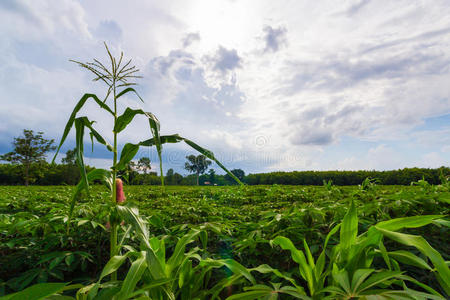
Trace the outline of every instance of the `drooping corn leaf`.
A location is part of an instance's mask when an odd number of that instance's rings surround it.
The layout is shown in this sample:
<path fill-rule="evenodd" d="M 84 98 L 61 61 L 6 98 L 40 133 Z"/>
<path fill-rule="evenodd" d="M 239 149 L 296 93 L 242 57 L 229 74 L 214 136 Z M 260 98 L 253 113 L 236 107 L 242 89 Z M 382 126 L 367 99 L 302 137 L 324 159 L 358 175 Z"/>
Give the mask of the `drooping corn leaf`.
<path fill-rule="evenodd" d="M 446 264 L 440 253 L 430 246 L 428 242 L 421 236 L 407 234 L 386 230 L 375 226 L 376 229 L 384 235 L 384 236 L 397 242 L 405 245 L 414 247 L 430 259 L 437 271 L 440 278 L 443 282 L 442 286 L 446 293 L 450 295 L 450 270 Z"/>
<path fill-rule="evenodd" d="M 160 137 L 160 123 L 156 116 L 150 112 L 146 112 L 141 109 L 136 109 L 126 108 L 123 114 L 117 118 L 114 128 L 114 132 L 118 133 L 125 129 L 127 125 L 131 122 L 136 115 L 143 115 L 147 117 L 152 135 L 153 137 L 154 143 L 157 149 L 158 156 L 160 163 L 160 167 L 161 181 L 164 186 L 164 179 L 162 167 L 162 149 Z"/>
<path fill-rule="evenodd" d="M 182 137 L 177 134 L 170 135 L 160 136 L 160 140 L 161 144 L 170 143 L 177 143 L 183 141 L 190 146 L 208 158 L 214 161 L 218 165 L 238 183 L 242 185 L 244 184 L 219 161 L 215 157 L 212 151 L 202 147 L 190 140 Z M 152 138 L 139 143 L 140 146 L 152 146 L 157 144 L 154 138 Z"/>
<path fill-rule="evenodd" d="M 143 100 L 134 88 L 129 87 L 127 88 L 126 88 L 120 92 L 116 95 L 116 99 L 120 98 L 120 97 L 129 92 L 134 92 L 142 102 L 144 102 Z"/>
<path fill-rule="evenodd" d="M 88 99 L 91 98 L 102 108 L 108 112 L 113 116 L 114 116 L 114 114 L 112 110 L 105 104 L 94 94 L 84 94 L 83 96 L 76 105 L 73 111 L 70 116 L 68 121 L 65 127 L 60 143 L 54 156 L 52 160 L 53 164 L 55 160 L 57 155 L 58 154 L 60 149 L 67 137 L 75 121 L 76 115 L 83 106 Z"/>

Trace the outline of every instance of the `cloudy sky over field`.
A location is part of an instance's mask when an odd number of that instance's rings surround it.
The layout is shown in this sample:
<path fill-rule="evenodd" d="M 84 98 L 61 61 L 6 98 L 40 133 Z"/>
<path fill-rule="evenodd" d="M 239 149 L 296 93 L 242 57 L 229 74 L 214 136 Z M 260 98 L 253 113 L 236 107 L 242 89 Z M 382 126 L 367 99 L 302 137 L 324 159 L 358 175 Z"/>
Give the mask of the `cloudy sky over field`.
<path fill-rule="evenodd" d="M 0 5 L 0 153 L 10 151 L 13 137 L 20 135 L 24 128 L 45 132 L 46 137 L 59 141 L 66 121 L 78 99 L 87 92 L 105 96 L 102 84 L 91 82 L 92 76 L 68 60 L 90 61 L 94 57 L 107 62 L 103 44 L 105 40 L 116 55 L 123 51 L 142 71 L 138 89 L 145 101 L 144 105 L 132 96 L 121 98 L 121 106 L 141 107 L 156 114 L 161 122 L 162 134 L 179 133 L 214 151 L 227 167 L 244 169 L 247 173 L 283 170 L 377 169 L 381 170 L 408 167 L 437 167 L 450 164 L 450 5 L 448 1 L 371 1 L 367 0 L 345 1 L 93 1 L 25 1 L 1 0 Z M 166 145 L 164 155 L 165 169 L 172 167 L 183 173 L 184 156 L 195 152 L 183 145 Z M 140 119 L 122 133 L 119 140 L 137 142 L 148 138 L 150 133 L 145 119 Z M 110 137 L 112 121 L 92 104 L 80 112 L 97 121 L 95 127 Z M 88 164 L 105 167 L 111 154 L 96 146 L 94 153 L 86 152 Z M 154 149 L 142 149 L 138 156 L 149 155 L 153 161 L 157 161 Z M 73 131 L 62 152 L 74 147 Z"/>

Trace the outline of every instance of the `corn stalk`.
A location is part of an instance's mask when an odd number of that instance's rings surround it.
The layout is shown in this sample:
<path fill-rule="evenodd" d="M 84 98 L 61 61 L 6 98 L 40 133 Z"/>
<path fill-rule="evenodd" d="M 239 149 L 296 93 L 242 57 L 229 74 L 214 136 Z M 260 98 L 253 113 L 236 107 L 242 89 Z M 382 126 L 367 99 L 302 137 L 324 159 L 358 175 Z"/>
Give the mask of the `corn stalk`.
<path fill-rule="evenodd" d="M 102 101 L 97 95 L 88 93 L 83 95 L 74 108 L 65 127 L 62 137 L 52 162 L 54 162 L 71 129 L 75 126 L 76 136 L 76 161 L 81 174 L 81 179 L 71 198 L 67 225 L 69 230 L 71 218 L 76 201 L 80 198 L 83 190 L 89 197 L 89 183 L 96 179 L 103 182 L 111 192 L 111 197 L 114 209 L 111 211 L 110 218 L 111 231 L 110 236 L 110 258 L 114 257 L 117 253 L 117 233 L 120 217 L 117 211 L 116 195 L 117 191 L 116 184 L 117 172 L 123 170 L 136 154 L 140 146 L 156 146 L 159 162 L 161 184 L 164 189 L 164 179 L 162 163 L 162 143 L 175 143 L 183 141 L 202 154 L 214 161 L 240 184 L 243 184 L 215 158 L 212 152 L 185 138 L 178 135 L 160 136 L 160 122 L 154 114 L 138 109 L 126 108 L 124 112 L 120 115 L 117 109 L 117 102 L 123 96 L 129 93 L 134 93 L 143 102 L 143 100 L 134 88 L 136 84 L 134 80 L 142 77 L 136 74 L 140 71 L 131 64 L 131 60 L 124 62 L 122 52 L 118 59 L 113 57 L 105 42 L 105 46 L 110 62 L 110 67 L 106 66 L 96 59 L 91 62 L 82 63 L 78 61 L 70 60 L 83 68 L 88 70 L 95 75 L 94 81 L 103 82 L 107 87 L 107 92 Z M 107 150 L 113 153 L 113 158 L 111 170 L 95 169 L 87 174 L 84 159 L 84 133 L 85 129 L 89 130 L 93 150 L 94 139 L 100 144 L 105 146 Z M 109 143 L 92 125 L 96 122 L 90 120 L 85 116 L 78 116 L 79 112 L 88 100 L 92 100 L 103 110 L 110 114 L 114 120 L 113 135 L 113 144 Z M 136 144 L 126 143 L 119 156 L 118 151 L 119 144 L 118 136 L 138 114 L 148 120 L 150 132 L 153 137 Z M 116 272 L 112 272 L 112 279 L 116 280 Z M 112 97 L 112 106 L 106 104 Z"/>

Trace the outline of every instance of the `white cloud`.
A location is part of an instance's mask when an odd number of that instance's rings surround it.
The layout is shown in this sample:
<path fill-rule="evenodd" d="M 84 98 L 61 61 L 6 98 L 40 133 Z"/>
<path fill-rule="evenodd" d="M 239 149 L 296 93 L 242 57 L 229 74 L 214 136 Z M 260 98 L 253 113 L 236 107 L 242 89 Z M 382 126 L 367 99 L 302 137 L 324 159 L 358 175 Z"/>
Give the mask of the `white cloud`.
<path fill-rule="evenodd" d="M 425 119 L 450 113 L 450 24 L 450 6 L 444 1 L 418 5 L 417 1 L 331 1 L 309 2 L 229 1 L 218 3 L 207 1 L 144 2 L 132 0 L 125 5 L 107 0 L 83 2 L 64 0 L 55 4 L 49 1 L 4 1 L 0 3 L 0 17 L 3 21 L 0 30 L 0 91 L 7 110 L 0 111 L 0 117 L 7 122 L 0 125 L 1 147 L 7 147 L 12 136 L 19 134 L 23 127 L 39 128 L 53 137 L 58 137 L 75 102 L 84 92 L 103 92 L 87 80 L 91 78 L 66 61 L 69 57 L 85 61 L 95 57 L 105 58 L 102 43 L 105 39 L 114 53 L 124 52 L 142 69 L 141 92 L 145 99 L 144 109 L 154 112 L 161 121 L 163 133 L 180 133 L 225 156 L 229 153 L 229 163 L 238 162 L 253 170 L 348 168 L 396 168 L 428 160 L 434 164 L 447 163 L 448 128 L 427 128 Z M 345 156 L 332 167 L 323 162 L 338 149 L 351 152 L 343 142 L 344 137 L 374 143 L 371 150 Z M 148 137 L 147 123 L 142 118 L 124 132 L 121 141 L 129 140 L 136 141 Z M 399 154 L 399 150 L 391 144 L 395 140 L 415 147 L 419 158 L 416 162 Z M 110 135 L 110 119 L 92 112 L 95 106 L 91 105 L 82 112 L 99 121 L 95 126 Z M 139 105 L 131 96 L 121 99 L 120 108 Z M 265 140 L 263 148 L 256 142 L 257 138 Z M 418 132 L 417 126 L 426 126 Z M 180 146 L 176 150 L 188 149 Z"/>

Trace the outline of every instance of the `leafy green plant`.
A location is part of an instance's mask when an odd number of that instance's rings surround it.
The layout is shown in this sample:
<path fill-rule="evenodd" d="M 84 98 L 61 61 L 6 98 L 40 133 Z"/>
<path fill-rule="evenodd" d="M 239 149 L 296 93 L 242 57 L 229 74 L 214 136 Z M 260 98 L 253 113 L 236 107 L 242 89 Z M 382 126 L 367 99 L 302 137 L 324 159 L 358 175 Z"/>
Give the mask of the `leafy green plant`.
<path fill-rule="evenodd" d="M 298 250 L 289 238 L 279 236 L 270 241 L 271 245 L 278 245 L 284 250 L 290 251 L 293 261 L 298 264 L 298 274 L 307 287 L 306 292 L 301 284 L 295 283 L 288 289 L 296 292 L 290 296 L 300 299 L 348 299 L 359 298 L 368 299 L 378 297 L 385 299 L 445 299 L 442 295 L 428 286 L 405 274 L 401 269 L 401 264 L 411 265 L 434 272 L 437 279 L 445 293 L 450 294 L 450 271 L 441 255 L 429 245 L 425 239 L 419 236 L 400 233 L 399 230 L 406 228 L 417 228 L 430 224 L 443 217 L 442 215 L 423 216 L 402 218 L 379 222 L 358 236 L 358 220 L 356 208 L 352 200 L 350 208 L 342 222 L 333 228 L 328 234 L 318 258 L 314 259 L 307 242 L 303 239 L 303 250 Z M 414 247 L 422 253 L 432 264 L 433 268 L 423 259 L 408 251 L 396 251 L 388 252 L 383 243 L 384 238 L 388 239 L 407 246 Z M 270 292 L 268 287 L 261 288 L 235 295 L 230 299 L 257 299 L 266 292 L 276 299 L 275 293 L 282 293 L 282 289 Z M 372 264 L 377 256 L 385 261 L 386 269 L 378 269 Z M 338 243 L 331 250 L 327 249 L 330 239 L 339 232 L 340 236 Z M 425 290 L 425 292 L 414 290 L 406 286 L 407 281 Z M 327 264 L 327 251 L 329 255 Z M 401 289 L 395 288 L 400 285 Z"/>
<path fill-rule="evenodd" d="M 117 104 L 120 98 L 131 92 L 137 95 L 139 99 L 143 101 L 133 86 L 137 85 L 134 80 L 141 77 L 136 73 L 140 70 L 131 65 L 131 60 L 124 62 L 122 52 L 118 59 L 113 56 L 105 44 L 106 50 L 110 60 L 110 67 L 108 68 L 97 59 L 85 63 L 72 61 L 96 75 L 93 80 L 103 82 L 107 87 L 107 91 L 103 101 L 95 94 L 84 94 L 75 107 L 65 127 L 62 138 L 52 161 L 54 161 L 61 147 L 65 141 L 72 127 L 75 127 L 76 135 L 76 161 L 81 173 L 81 179 L 75 190 L 70 204 L 69 219 L 71 218 L 75 203 L 83 189 L 89 196 L 89 183 L 95 180 L 101 180 L 111 192 L 112 203 L 116 203 L 118 183 L 116 184 L 117 173 L 125 168 L 138 152 L 140 146 L 155 146 L 159 157 L 161 182 L 164 186 L 164 179 L 161 155 L 163 143 L 175 143 L 183 141 L 205 156 L 214 161 L 237 181 L 241 182 L 217 160 L 212 152 L 177 134 L 165 136 L 160 136 L 160 123 L 154 114 L 138 109 L 134 109 L 127 107 L 123 113 L 119 114 Z M 93 146 L 94 139 L 108 150 L 113 153 L 111 171 L 103 169 L 95 169 L 87 174 L 84 162 L 84 131 L 88 129 Z M 85 116 L 78 116 L 78 112 L 90 98 L 114 119 L 113 134 L 113 142 L 109 143 L 94 127 L 95 121 L 91 121 Z M 128 126 L 137 114 L 147 119 L 152 138 L 136 144 L 126 143 L 118 157 L 119 148 L 118 135 Z M 110 256 L 114 257 L 117 253 L 117 237 L 118 223 L 117 212 L 113 210 L 110 216 L 111 233 L 110 238 Z M 107 102 L 111 97 L 112 105 L 108 106 Z M 116 274 L 112 273 L 112 278 L 116 279 Z"/>

